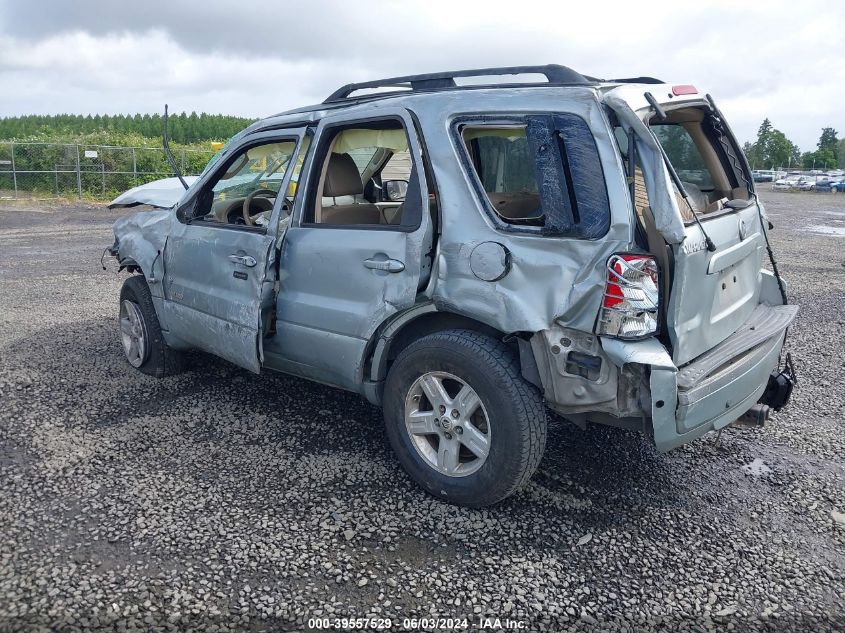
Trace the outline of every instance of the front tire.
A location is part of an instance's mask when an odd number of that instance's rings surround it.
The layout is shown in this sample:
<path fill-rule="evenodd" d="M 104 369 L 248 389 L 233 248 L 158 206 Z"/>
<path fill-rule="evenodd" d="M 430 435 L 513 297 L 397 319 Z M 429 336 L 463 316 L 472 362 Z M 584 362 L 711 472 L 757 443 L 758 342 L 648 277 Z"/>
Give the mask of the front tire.
<path fill-rule="evenodd" d="M 127 361 L 141 372 L 158 378 L 178 373 L 181 368 L 181 355 L 175 350 L 169 348 L 164 340 L 148 286 L 144 277 L 139 275 L 132 275 L 125 280 L 120 293 L 119 321 L 121 342 Z"/>
<path fill-rule="evenodd" d="M 449 330 L 422 337 L 402 351 L 389 371 L 384 391 L 384 412 L 387 435 L 400 462 L 409 475 L 430 494 L 447 502 L 473 507 L 490 505 L 507 497 L 528 481 L 538 467 L 545 447 L 547 418 L 542 397 L 537 388 L 522 377 L 518 360 L 508 346 L 485 334 L 469 330 Z"/>

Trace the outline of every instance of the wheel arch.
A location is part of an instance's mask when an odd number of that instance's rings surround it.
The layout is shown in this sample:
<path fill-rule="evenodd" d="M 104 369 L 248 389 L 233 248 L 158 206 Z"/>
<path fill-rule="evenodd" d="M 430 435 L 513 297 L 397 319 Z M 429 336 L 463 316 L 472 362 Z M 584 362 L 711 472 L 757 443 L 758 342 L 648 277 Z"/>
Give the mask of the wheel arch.
<path fill-rule="evenodd" d="M 382 327 L 367 347 L 362 365 L 364 380 L 375 384 L 384 380 L 391 364 L 399 354 L 413 342 L 427 335 L 444 330 L 463 329 L 482 332 L 517 348 L 516 337 L 509 337 L 507 333 L 477 319 L 453 312 L 438 310 L 434 303 L 427 303 L 413 308 L 395 317 Z"/>
<path fill-rule="evenodd" d="M 119 260 L 118 264 L 119 264 L 118 272 L 125 270 L 131 274 L 138 273 L 146 279 L 144 272 L 139 264 L 135 260 L 130 257 L 126 257 Z"/>

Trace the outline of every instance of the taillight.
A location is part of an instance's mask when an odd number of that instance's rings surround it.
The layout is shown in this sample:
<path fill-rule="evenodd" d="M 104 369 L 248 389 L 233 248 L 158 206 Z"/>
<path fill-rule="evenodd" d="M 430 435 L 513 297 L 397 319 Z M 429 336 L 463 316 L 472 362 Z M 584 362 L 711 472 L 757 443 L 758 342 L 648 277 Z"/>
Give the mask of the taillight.
<path fill-rule="evenodd" d="M 648 256 L 624 254 L 613 254 L 607 262 L 607 277 L 603 303 L 597 330 L 598 334 L 624 338 L 636 339 L 654 334 L 657 330 L 659 295 L 658 269 L 655 260 Z"/>

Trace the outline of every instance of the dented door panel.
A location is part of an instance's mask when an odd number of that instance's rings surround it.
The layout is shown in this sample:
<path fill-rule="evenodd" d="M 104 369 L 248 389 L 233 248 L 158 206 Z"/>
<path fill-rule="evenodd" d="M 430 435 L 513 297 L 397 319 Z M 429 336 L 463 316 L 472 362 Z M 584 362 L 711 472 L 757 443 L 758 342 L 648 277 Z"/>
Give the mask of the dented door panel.
<path fill-rule="evenodd" d="M 164 256 L 165 272 L 163 285 L 164 295 L 164 317 L 171 335 L 199 349 L 207 351 L 257 373 L 260 367 L 257 347 L 260 328 L 261 299 L 265 283 L 272 284 L 273 280 L 267 278 L 268 262 L 272 253 L 273 237 L 254 232 L 207 225 L 178 223 L 169 238 Z M 256 261 L 256 266 L 247 266 L 229 258 L 233 256 L 250 257 Z"/>
<path fill-rule="evenodd" d="M 421 162 L 422 153 L 413 122 L 405 109 L 379 107 L 378 118 L 401 119 L 407 134 L 422 206 L 418 227 L 309 224 L 303 221 L 307 200 L 322 169 L 321 159 L 315 158 L 316 148 L 311 152 L 302 171 L 304 178 L 298 185 L 293 219 L 284 236 L 280 259 L 279 292 L 277 297 L 276 336 L 264 342 L 268 366 L 354 391 L 362 391 L 365 352 L 379 327 L 392 316 L 415 306 L 419 288 L 428 274 L 426 263 L 433 237 L 426 190 L 427 184 Z M 324 118 L 319 125 L 312 148 L 322 147 L 324 129 L 339 125 L 351 125 L 372 119 L 346 113 Z"/>
<path fill-rule="evenodd" d="M 718 248 L 712 253 L 703 248 L 691 251 L 690 246 L 704 241 L 700 229 L 692 225 L 687 227 L 689 237 L 685 243 L 676 247 L 674 279 L 667 317 L 667 323 L 673 346 L 673 357 L 678 366 L 687 363 L 721 342 L 742 326 L 760 302 L 761 278 L 765 244 L 755 203 L 746 209 L 704 221 L 706 232 Z"/>

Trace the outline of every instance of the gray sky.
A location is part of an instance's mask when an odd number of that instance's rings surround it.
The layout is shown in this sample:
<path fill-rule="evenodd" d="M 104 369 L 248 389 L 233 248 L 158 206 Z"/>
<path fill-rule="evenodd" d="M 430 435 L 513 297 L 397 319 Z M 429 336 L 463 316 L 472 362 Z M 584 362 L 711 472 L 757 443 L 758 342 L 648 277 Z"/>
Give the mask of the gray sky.
<path fill-rule="evenodd" d="M 0 0 L 0 116 L 35 113 L 158 113 L 167 101 L 173 111 L 192 110 L 257 117 L 320 101 L 341 84 L 392 75 L 502 65 L 560 63 L 595 77 L 652 75 L 674 83 L 692 83 L 714 96 L 742 141 L 752 139 L 764 115 L 804 150 L 814 149 L 822 126 L 833 126 L 845 137 L 845 3 L 813 1 L 708 0 L 686 7 L 680 2 L 577 2 L 427 0 L 422 2 L 359 0 L 355 2 L 312 0 L 307 2 L 128 0 Z"/>

